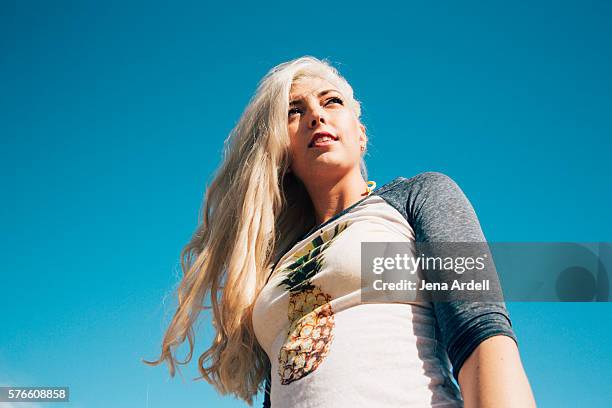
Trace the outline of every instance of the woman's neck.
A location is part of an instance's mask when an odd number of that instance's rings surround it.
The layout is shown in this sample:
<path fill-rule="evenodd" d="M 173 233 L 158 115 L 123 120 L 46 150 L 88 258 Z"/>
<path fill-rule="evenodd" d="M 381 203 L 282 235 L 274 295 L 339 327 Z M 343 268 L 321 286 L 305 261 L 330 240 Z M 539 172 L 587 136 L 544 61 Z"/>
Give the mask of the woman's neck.
<path fill-rule="evenodd" d="M 349 207 L 367 195 L 367 185 L 358 168 L 340 177 L 331 177 L 327 178 L 321 177 L 303 182 L 310 197 L 314 208 L 317 225 L 323 223 L 331 218 L 336 214 Z"/>

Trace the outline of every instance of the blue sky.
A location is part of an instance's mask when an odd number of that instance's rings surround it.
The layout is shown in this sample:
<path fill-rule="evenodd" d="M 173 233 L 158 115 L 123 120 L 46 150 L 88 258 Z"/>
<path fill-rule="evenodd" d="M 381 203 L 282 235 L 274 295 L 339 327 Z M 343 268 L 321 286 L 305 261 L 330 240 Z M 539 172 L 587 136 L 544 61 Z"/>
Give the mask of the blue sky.
<path fill-rule="evenodd" d="M 612 134 L 612 5 L 606 1 L 472 2 L 377 2 L 376 7 L 343 2 L 323 3 L 268 2 L 233 4 L 130 2 L 0 2 L 0 159 L 3 201 L 1 254 L 3 259 L 1 295 L 0 384 L 70 386 L 72 407 L 240 407 L 246 404 L 217 394 L 207 383 L 190 381 L 197 375 L 195 363 L 171 380 L 165 368 L 141 365 L 141 358 L 154 358 L 175 303 L 173 290 L 179 275 L 179 252 L 194 230 L 205 187 L 219 161 L 223 140 L 237 121 L 260 78 L 275 64 L 307 54 L 331 60 L 354 86 L 371 142 L 368 159 L 370 178 L 382 184 L 400 175 L 408 177 L 423 171 L 442 171 L 456 180 L 473 203 L 489 242 L 612 242 L 611 138 Z M 609 406 L 612 377 L 612 306 L 608 304 L 508 303 L 523 360 L 540 407 Z M 196 353 L 204 351 L 213 330 L 204 316 L 198 330 Z"/>

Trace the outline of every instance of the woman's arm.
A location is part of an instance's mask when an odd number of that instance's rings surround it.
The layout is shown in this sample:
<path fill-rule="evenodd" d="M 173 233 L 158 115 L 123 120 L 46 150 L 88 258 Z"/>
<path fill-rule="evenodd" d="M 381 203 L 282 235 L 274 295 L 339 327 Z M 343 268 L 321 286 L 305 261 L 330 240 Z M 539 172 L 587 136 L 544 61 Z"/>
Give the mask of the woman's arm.
<path fill-rule="evenodd" d="M 459 373 L 459 383 L 466 408 L 508 408 L 512 407 L 531 408 L 536 406 L 529 382 L 523 368 L 516 343 L 508 336 L 493 336 L 481 342 L 464 363 Z"/>
<path fill-rule="evenodd" d="M 520 361 L 516 339 L 507 310 L 502 302 L 475 302 L 454 300 L 446 302 L 432 302 L 441 337 L 453 367 L 453 374 L 459 383 L 467 408 L 482 407 L 534 407 L 533 399 L 527 378 Z M 401 184 L 381 194 L 403 214 L 414 230 L 416 242 L 437 243 L 486 242 L 478 220 L 472 206 L 457 184 L 445 174 L 434 172 L 426 172 L 405 180 Z"/>

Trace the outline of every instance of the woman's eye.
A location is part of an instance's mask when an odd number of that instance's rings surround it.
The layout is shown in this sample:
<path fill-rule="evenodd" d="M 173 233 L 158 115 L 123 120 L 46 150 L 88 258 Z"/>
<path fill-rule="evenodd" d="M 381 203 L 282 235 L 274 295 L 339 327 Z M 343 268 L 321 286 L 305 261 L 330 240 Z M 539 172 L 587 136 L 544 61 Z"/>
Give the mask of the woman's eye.
<path fill-rule="evenodd" d="M 344 103 L 342 99 L 338 97 L 332 97 L 328 99 L 327 99 L 325 103 L 326 106 L 330 104 L 331 103 L 337 103 L 341 105 L 345 104 Z M 288 116 L 291 116 L 295 114 L 301 114 L 302 112 L 300 108 L 296 107 L 289 109 L 288 114 Z"/>
<path fill-rule="evenodd" d="M 338 103 L 342 105 L 343 104 L 343 100 L 341 98 L 337 97 L 333 97 L 327 100 L 327 102 L 328 104 L 332 102 L 334 102 Z"/>

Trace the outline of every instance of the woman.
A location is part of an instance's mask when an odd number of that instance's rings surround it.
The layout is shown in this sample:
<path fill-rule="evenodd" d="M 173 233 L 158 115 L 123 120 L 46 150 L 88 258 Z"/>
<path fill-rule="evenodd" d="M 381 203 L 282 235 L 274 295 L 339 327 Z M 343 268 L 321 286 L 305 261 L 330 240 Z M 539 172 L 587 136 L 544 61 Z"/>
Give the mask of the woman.
<path fill-rule="evenodd" d="M 535 407 L 506 309 L 502 303 L 446 302 L 360 303 L 359 244 L 364 241 L 447 242 L 485 242 L 477 218 L 460 188 L 448 177 L 439 173 L 423 173 L 409 179 L 399 178 L 375 190 L 367 179 L 363 157 L 367 144 L 366 130 L 360 120 L 360 107 L 349 84 L 331 65 L 312 57 L 304 57 L 275 66 L 261 81 L 257 90 L 227 141 L 225 159 L 206 193 L 201 223 L 182 253 L 183 278 L 178 290 L 179 306 L 163 340 L 161 358 L 149 364 L 168 362 L 172 376 L 176 365 L 190 362 L 194 342 L 193 325 L 202 309 L 211 308 L 216 335 L 212 346 L 198 358 L 201 376 L 223 394 L 233 394 L 249 403 L 265 383 L 265 406 L 282 407 L 338 406 Z M 173 350 L 187 339 L 191 350 L 185 362 L 176 362 Z M 207 300 L 211 307 L 200 306 Z"/>

